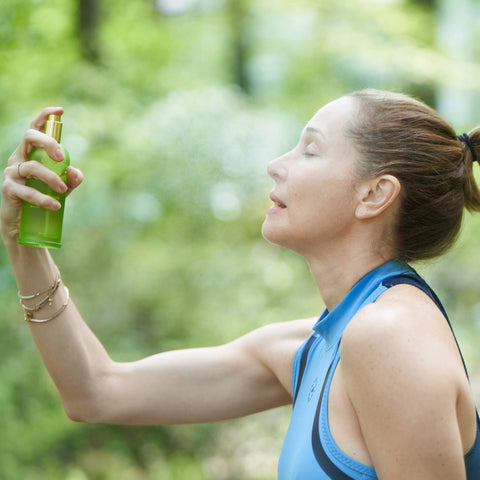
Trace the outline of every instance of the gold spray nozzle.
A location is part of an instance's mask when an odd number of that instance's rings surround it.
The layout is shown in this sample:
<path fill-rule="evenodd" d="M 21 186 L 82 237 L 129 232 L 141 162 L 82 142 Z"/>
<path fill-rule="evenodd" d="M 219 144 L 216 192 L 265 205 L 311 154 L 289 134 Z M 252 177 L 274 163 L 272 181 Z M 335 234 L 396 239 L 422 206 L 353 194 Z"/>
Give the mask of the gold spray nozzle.
<path fill-rule="evenodd" d="M 45 124 L 45 133 L 50 136 L 54 138 L 59 143 L 61 139 L 62 128 L 61 115 L 48 115 L 48 118 Z"/>

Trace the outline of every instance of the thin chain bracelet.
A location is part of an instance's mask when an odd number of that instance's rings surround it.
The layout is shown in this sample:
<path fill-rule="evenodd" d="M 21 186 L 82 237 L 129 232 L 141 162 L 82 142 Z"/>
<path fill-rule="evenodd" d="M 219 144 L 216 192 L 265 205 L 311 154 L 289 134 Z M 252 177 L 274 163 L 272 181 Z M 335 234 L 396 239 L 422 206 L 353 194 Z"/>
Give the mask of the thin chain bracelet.
<path fill-rule="evenodd" d="M 37 319 L 33 318 L 33 313 L 30 311 L 25 311 L 25 314 L 24 319 L 26 322 L 35 323 L 45 323 L 50 321 L 56 318 L 57 317 L 65 310 L 69 303 L 70 298 L 68 289 L 65 285 L 64 287 L 66 294 L 66 298 L 64 302 L 57 312 L 55 312 L 51 317 L 44 319 Z"/>
<path fill-rule="evenodd" d="M 29 307 L 25 305 L 22 301 L 23 300 L 21 299 L 25 297 L 20 297 L 20 304 L 24 310 L 32 312 L 38 311 L 44 307 L 46 302 L 48 301 L 48 306 L 52 305 L 53 299 L 53 297 L 57 290 L 61 282 L 61 280 L 59 276 L 57 279 L 51 290 L 49 290 L 47 295 L 38 303 L 33 307 Z"/>
<path fill-rule="evenodd" d="M 52 286 L 51 285 L 48 289 L 41 292 L 38 292 L 31 295 L 21 295 L 20 291 L 18 291 L 18 297 L 22 300 L 30 300 L 38 297 L 41 295 L 46 294 L 50 294 L 45 298 L 47 298 L 53 294 L 58 287 L 61 281 L 60 274 L 59 270 L 57 268 L 57 273 L 56 278 Z"/>

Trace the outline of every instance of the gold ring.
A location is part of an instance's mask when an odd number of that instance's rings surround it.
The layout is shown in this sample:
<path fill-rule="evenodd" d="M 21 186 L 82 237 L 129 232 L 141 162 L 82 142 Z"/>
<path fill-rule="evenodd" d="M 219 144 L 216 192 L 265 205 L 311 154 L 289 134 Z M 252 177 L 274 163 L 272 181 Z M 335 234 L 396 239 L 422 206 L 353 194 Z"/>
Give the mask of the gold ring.
<path fill-rule="evenodd" d="M 25 179 L 26 177 L 22 175 L 20 171 L 20 166 L 24 163 L 22 162 L 21 162 L 17 164 L 17 172 L 19 177 Z"/>

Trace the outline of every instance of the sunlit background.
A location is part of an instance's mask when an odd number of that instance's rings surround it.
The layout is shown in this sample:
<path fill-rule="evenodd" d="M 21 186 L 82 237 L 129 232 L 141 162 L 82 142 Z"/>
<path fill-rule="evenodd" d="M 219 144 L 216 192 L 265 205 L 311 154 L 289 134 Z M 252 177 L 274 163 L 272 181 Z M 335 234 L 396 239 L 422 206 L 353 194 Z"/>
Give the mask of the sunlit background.
<path fill-rule="evenodd" d="M 53 254 L 80 310 L 115 360 L 132 360 L 167 349 L 223 343 L 265 323 L 321 314 L 323 306 L 303 259 L 266 243 L 259 234 L 273 184 L 266 174 L 266 163 L 294 145 L 304 124 L 323 104 L 353 90 L 371 86 L 414 94 L 439 110 L 460 134 L 480 124 L 480 2 L 476 0 L 156 0 L 0 0 L 0 150 L 3 166 L 35 114 L 48 104 L 65 106 L 63 143 L 85 175 L 85 183 L 67 202 L 63 249 Z M 53 385 L 44 370 L 21 314 L 12 272 L 4 248 L 0 248 L 0 352 L 0 478 L 39 480 L 241 479 L 272 480 L 276 477 L 276 463 L 288 422 L 289 408 L 213 425 L 145 428 L 74 424 L 66 418 Z M 468 214 L 459 243 L 445 258 L 418 267 L 446 304 L 468 364 L 478 401 L 480 397 L 480 219 Z"/>

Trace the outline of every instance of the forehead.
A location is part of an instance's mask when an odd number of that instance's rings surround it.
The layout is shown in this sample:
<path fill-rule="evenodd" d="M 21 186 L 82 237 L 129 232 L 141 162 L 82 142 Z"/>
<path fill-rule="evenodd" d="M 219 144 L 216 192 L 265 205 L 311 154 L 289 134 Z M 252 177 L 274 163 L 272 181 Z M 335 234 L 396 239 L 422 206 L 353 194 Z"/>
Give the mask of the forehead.
<path fill-rule="evenodd" d="M 343 136 L 343 128 L 348 120 L 352 117 L 354 109 L 354 99 L 350 97 L 342 97 L 327 104 L 318 111 L 307 124 L 306 128 L 311 128 L 322 131 L 324 135 L 329 137 L 336 136 Z"/>

